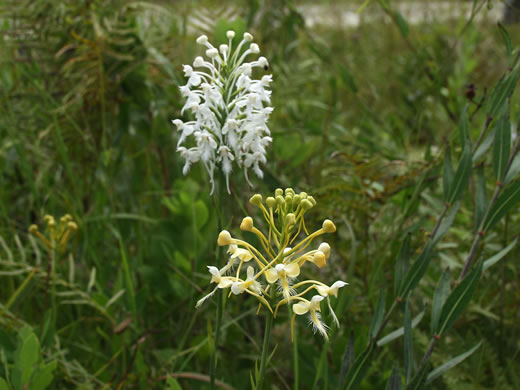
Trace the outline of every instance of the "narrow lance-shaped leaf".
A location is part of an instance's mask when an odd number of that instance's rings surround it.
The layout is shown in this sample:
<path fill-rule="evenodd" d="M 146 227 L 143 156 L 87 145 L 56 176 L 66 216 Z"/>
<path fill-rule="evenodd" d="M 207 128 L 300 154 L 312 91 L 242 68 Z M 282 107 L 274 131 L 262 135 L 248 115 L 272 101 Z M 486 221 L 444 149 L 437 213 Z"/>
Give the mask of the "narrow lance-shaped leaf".
<path fill-rule="evenodd" d="M 451 158 L 451 148 L 448 146 L 446 149 L 444 160 L 443 169 L 443 185 L 444 201 L 447 202 L 449 198 L 451 187 L 453 182 L 454 174 Z"/>
<path fill-rule="evenodd" d="M 498 27 L 504 41 L 504 44 L 506 49 L 506 53 L 508 61 L 508 64 L 511 65 L 512 63 L 512 45 L 510 37 L 507 31 L 504 26 L 500 23 L 498 23 Z"/>
<path fill-rule="evenodd" d="M 448 198 L 448 203 L 452 203 L 459 199 L 463 194 L 468 185 L 470 177 L 472 165 L 472 156 L 471 147 L 468 142 L 464 145 L 464 150 L 458 167 L 453 179 L 453 182 L 451 186 L 450 194 Z"/>
<path fill-rule="evenodd" d="M 396 339 L 404 335 L 404 326 L 403 326 L 391 332 L 377 341 L 376 345 L 379 347 L 383 346 Z M 414 328 L 418 325 L 424 316 L 425 312 L 424 309 L 423 311 L 413 318 L 411 326 Z"/>
<path fill-rule="evenodd" d="M 440 317 L 442 308 L 444 304 L 450 293 L 450 272 L 448 267 L 442 274 L 440 278 L 436 289 L 433 298 L 432 309 L 431 324 L 431 328 L 432 334 L 437 327 Z"/>
<path fill-rule="evenodd" d="M 395 12 L 395 16 L 398 27 L 402 36 L 407 37 L 409 32 L 409 28 L 408 23 L 404 18 L 400 12 L 396 11 Z"/>
<path fill-rule="evenodd" d="M 503 182 L 504 186 L 510 183 L 520 172 L 520 154 L 517 154 L 513 160 L 505 178 Z"/>
<path fill-rule="evenodd" d="M 407 233 L 402 243 L 397 259 L 395 267 L 394 278 L 394 282 L 393 287 L 394 295 L 398 295 L 397 294 L 400 288 L 401 283 L 409 267 L 410 247 L 411 234 Z"/>
<path fill-rule="evenodd" d="M 470 127 L 468 115 L 467 110 L 467 105 L 462 112 L 461 115 L 459 123 L 459 128 L 460 144 L 464 147 L 468 142 L 471 146 L 470 134 L 470 130 L 469 127 Z"/>
<path fill-rule="evenodd" d="M 385 304 L 386 290 L 381 288 L 380 292 L 374 315 L 371 326 L 370 333 L 370 338 L 375 338 L 380 328 L 383 321 L 385 309 Z"/>
<path fill-rule="evenodd" d="M 399 367 L 396 362 L 393 367 L 391 375 L 387 383 L 386 389 L 384 390 L 401 390 L 402 381 L 401 378 Z"/>
<path fill-rule="evenodd" d="M 450 208 L 446 215 L 442 221 L 435 235 L 432 240 L 432 245 L 435 246 L 443 237 L 449 229 L 453 223 L 455 219 L 457 213 L 460 207 L 460 200 L 454 203 Z"/>
<path fill-rule="evenodd" d="M 398 296 L 404 299 L 407 297 L 411 290 L 413 290 L 425 274 L 432 256 L 433 249 L 430 241 L 422 251 L 416 260 L 412 265 L 408 271 L 404 279 L 399 292 Z"/>
<path fill-rule="evenodd" d="M 452 326 L 455 321 L 463 312 L 469 303 L 478 283 L 479 282 L 482 270 L 482 261 L 479 261 L 475 266 L 472 272 L 463 279 L 462 281 L 451 293 L 443 306 L 439 322 L 437 327 L 435 330 L 435 334 L 440 336 L 441 335 Z"/>
<path fill-rule="evenodd" d="M 345 381 L 345 385 L 344 390 L 351 390 L 356 389 L 359 384 L 365 375 L 370 365 L 373 356 L 374 348 L 374 344 L 371 343 L 367 350 L 366 350 L 356 359 L 351 367 L 348 372 Z"/>
<path fill-rule="evenodd" d="M 502 195 L 498 198 L 496 202 L 491 209 L 489 215 L 488 215 L 484 225 L 484 231 L 488 231 L 490 229 L 503 217 L 511 210 L 520 199 L 520 180 L 517 180 L 507 188 Z"/>
<path fill-rule="evenodd" d="M 511 143 L 511 126 L 508 114 L 503 114 L 497 122 L 494 142 L 493 147 L 493 166 L 495 173 L 495 177 L 497 181 L 502 182 L 504 179 L 507 172 Z"/>
<path fill-rule="evenodd" d="M 480 145 L 475 152 L 473 156 L 473 164 L 477 163 L 480 159 L 484 157 L 494 141 L 496 129 L 494 128 L 493 128 L 489 135 L 487 135 L 483 142 Z"/>
<path fill-rule="evenodd" d="M 489 268 L 495 264 L 499 261 L 511 251 L 516 245 L 518 241 L 518 237 L 510 243 L 507 247 L 503 249 L 499 252 L 483 262 L 483 271 L 487 270 Z"/>
<path fill-rule="evenodd" d="M 512 71 L 499 80 L 489 97 L 487 104 L 486 110 L 489 117 L 493 118 L 497 116 L 501 111 L 506 101 L 513 93 L 517 83 L 519 75 L 520 70 L 520 66 L 518 64 Z"/>
<path fill-rule="evenodd" d="M 426 385 L 430 383 L 445 372 L 451 368 L 462 362 L 464 360 L 471 355 L 481 346 L 482 342 L 479 342 L 476 346 L 452 359 L 438 367 L 428 374 L 426 381 Z"/>
<path fill-rule="evenodd" d="M 475 210 L 475 229 L 478 229 L 481 224 L 483 218 L 487 209 L 488 205 L 488 201 L 486 185 L 486 179 L 484 175 L 484 165 L 480 164 L 476 170 L 477 174 L 476 179 Z"/>
<path fill-rule="evenodd" d="M 408 299 L 405 304 L 404 323 L 404 360 L 405 380 L 405 384 L 408 384 L 412 376 L 413 371 L 414 367 L 413 350 L 412 329 L 410 310 Z"/>

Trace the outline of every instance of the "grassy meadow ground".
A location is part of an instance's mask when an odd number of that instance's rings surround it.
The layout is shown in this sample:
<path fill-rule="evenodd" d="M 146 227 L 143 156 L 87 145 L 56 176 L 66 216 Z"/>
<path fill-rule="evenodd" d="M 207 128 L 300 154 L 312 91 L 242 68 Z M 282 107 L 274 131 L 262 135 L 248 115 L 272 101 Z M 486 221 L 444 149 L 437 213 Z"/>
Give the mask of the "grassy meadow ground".
<path fill-rule="evenodd" d="M 395 264 L 404 237 L 410 237 L 409 258 L 421 252 L 443 208 L 443 168 L 445 152 L 450 150 L 455 168 L 464 149 L 459 139 L 459 119 L 467 104 L 470 115 L 469 136 L 475 144 L 486 122 L 485 99 L 510 65 L 500 28 L 489 18 L 471 22 L 467 17 L 410 25 L 390 2 L 372 0 L 362 14 L 387 15 L 353 28 L 319 24 L 306 28 L 304 14 L 290 1 L 233 1 L 227 9 L 212 2 L 25 0 L 5 0 L 0 6 L 0 329 L 0 376 L 6 380 L 5 389 L 22 390 L 25 383 L 40 381 L 52 389 L 206 389 L 214 343 L 215 299 L 196 311 L 195 302 L 211 290 L 207 265 L 215 264 L 219 226 L 239 236 L 242 217 L 258 213 L 247 201 L 255 192 L 267 195 L 287 186 L 313 195 L 317 202 L 305 221 L 315 231 L 326 217 L 334 221 L 338 230 L 331 240 L 332 254 L 326 268 L 314 272 L 322 281 L 349 281 L 334 302 L 341 328 L 332 330 L 328 344 L 301 319 L 297 318 L 299 372 L 294 369 L 289 323 L 285 309 L 274 322 L 271 345 L 275 350 L 267 370 L 267 389 L 293 389 L 296 373 L 300 389 L 341 389 L 354 350 L 357 358 L 366 347 L 378 300 L 390 308 L 396 275 Z M 254 177 L 251 189 L 235 166 L 230 195 L 221 190 L 217 208 L 204 169 L 196 163 L 185 177 L 182 173 L 183 162 L 176 151 L 178 135 L 170 120 L 180 117 L 184 102 L 178 88 L 186 82 L 181 68 L 203 52 L 194 40 L 203 32 L 213 41 L 222 41 L 227 29 L 251 32 L 270 65 L 273 111 L 269 124 L 273 139 L 262 181 Z M 428 372 L 481 343 L 475 353 L 427 385 L 434 389 L 520 389 L 520 298 L 519 249 L 514 245 L 483 275 L 465 310 L 435 348 L 428 364 Z M 452 288 L 478 231 L 476 225 L 492 195 L 496 183 L 490 152 L 476 164 L 452 226 L 436 246 L 426 273 L 408 299 L 409 312 L 401 302 L 385 324 L 382 336 L 402 326 L 408 317 L 421 319 L 411 333 L 373 351 L 357 389 L 384 389 L 396 365 L 403 376 L 415 375 L 432 336 L 430 329 L 433 296 L 444 269 L 451 269 Z M 247 389 L 261 352 L 265 314 L 256 315 L 257 301 L 235 295 L 225 300 L 216 374 L 220 388 Z M 477 257 L 487 260 L 515 241 L 520 233 L 517 205 L 481 239 Z M 53 256 L 54 270 L 48 272 L 52 252 L 28 229 L 33 223 L 46 235 L 44 215 L 53 215 L 57 219 L 68 213 L 79 227 Z M 519 25 L 506 26 L 514 49 L 518 46 Z M 511 96 L 511 122 L 518 123 L 518 96 Z M 488 12 L 488 1 L 474 1 L 479 16 Z"/>

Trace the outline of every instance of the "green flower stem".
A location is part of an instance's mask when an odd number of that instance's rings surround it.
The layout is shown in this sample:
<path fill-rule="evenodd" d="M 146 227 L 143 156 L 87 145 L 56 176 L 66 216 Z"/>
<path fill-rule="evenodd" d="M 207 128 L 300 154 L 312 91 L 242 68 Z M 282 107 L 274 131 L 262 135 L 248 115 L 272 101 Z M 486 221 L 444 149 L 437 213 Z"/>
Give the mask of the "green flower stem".
<path fill-rule="evenodd" d="M 223 292 L 220 288 L 216 293 L 217 308 L 216 313 L 216 321 L 214 341 L 214 347 L 211 355 L 210 364 L 210 387 L 212 390 L 215 389 L 215 377 L 217 361 L 216 356 L 219 343 L 220 336 L 220 332 L 222 320 L 223 293 Z"/>
<path fill-rule="evenodd" d="M 299 390 L 299 369 L 298 348 L 298 333 L 296 327 L 294 327 L 293 332 L 293 338 L 292 342 L 293 346 L 293 368 L 294 376 L 293 389 L 295 390 Z M 290 314 L 289 318 L 290 320 L 292 314 L 290 308 L 289 309 Z"/>
<path fill-rule="evenodd" d="M 217 304 L 216 313 L 216 320 L 214 342 L 214 347 L 211 354 L 210 361 L 210 389 L 215 390 L 215 379 L 217 360 L 217 353 L 219 345 L 222 319 L 223 299 L 223 291 L 219 288 L 216 293 L 216 300 Z M 213 199 L 214 204 L 217 215 L 217 227 L 218 233 L 222 230 L 223 222 L 223 216 L 221 208 L 221 183 L 217 181 L 217 187 L 215 195 Z M 217 246 L 216 251 L 216 262 L 220 267 L 221 248 Z"/>
<path fill-rule="evenodd" d="M 262 390 L 264 382 L 265 372 L 270 343 L 273 318 L 274 318 L 272 314 L 268 313 L 267 315 L 264 334 L 264 338 L 262 350 L 259 377 L 257 385 L 257 390 Z M 275 287 L 271 284 L 270 293 L 270 301 L 272 302 L 275 296 Z"/>

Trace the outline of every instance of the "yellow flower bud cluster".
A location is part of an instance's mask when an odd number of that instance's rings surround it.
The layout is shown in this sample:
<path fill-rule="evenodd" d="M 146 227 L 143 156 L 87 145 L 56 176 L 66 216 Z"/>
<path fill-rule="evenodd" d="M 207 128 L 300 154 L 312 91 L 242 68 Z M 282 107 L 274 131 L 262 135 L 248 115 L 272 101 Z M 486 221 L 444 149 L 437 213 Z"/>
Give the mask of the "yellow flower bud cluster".
<path fill-rule="evenodd" d="M 252 233 L 259 239 L 261 250 L 245 240 L 232 237 L 231 233 L 225 230 L 220 233 L 217 241 L 219 246 L 227 246 L 230 258 L 222 269 L 212 266 L 208 267 L 211 277 L 211 282 L 217 285 L 212 292 L 197 302 L 197 308 L 219 289 L 230 289 L 229 295 L 246 293 L 255 297 L 276 317 L 280 306 L 286 304 L 292 307 L 293 316 L 308 314 L 314 329 L 327 338 L 327 326 L 322 322 L 320 302 L 326 299 L 333 321 L 340 326 L 330 304 L 330 296 L 337 297 L 338 289 L 346 285 L 344 281 L 337 281 L 330 286 L 315 280 L 297 280 L 305 263 L 312 263 L 319 268 L 325 267 L 330 256 L 330 245 L 324 242 L 314 249 L 309 248 L 314 239 L 324 234 L 336 232 L 336 228 L 333 222 L 329 220 L 324 221 L 321 228 L 311 233 L 307 230 L 304 217 L 306 212 L 316 205 L 316 200 L 303 191 L 297 194 L 293 189 L 289 188 L 285 190 L 277 189 L 273 196 L 266 197 L 265 202 L 261 194 L 256 194 L 250 198 L 250 203 L 259 208 L 268 228 L 266 234 L 257 228 L 251 216 L 244 217 L 239 227 L 242 231 Z"/>
<path fill-rule="evenodd" d="M 55 250 L 62 252 L 65 250 L 67 243 L 70 238 L 72 233 L 78 230 L 78 226 L 70 214 L 66 214 L 60 218 L 58 224 L 52 215 L 45 215 L 43 219 L 45 226 L 44 233 L 40 232 L 38 226 L 35 224 L 30 225 L 28 229 L 29 233 L 37 237 L 48 250 Z"/>

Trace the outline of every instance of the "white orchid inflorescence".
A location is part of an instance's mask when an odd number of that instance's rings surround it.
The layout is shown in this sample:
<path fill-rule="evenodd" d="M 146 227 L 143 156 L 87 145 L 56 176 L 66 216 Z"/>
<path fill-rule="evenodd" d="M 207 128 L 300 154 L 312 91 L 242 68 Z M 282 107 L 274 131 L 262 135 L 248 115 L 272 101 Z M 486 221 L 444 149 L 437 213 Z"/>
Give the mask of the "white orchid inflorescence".
<path fill-rule="evenodd" d="M 339 326 L 339 322 L 330 304 L 330 296 L 337 297 L 338 289 L 348 284 L 339 280 L 329 286 L 317 280 L 297 280 L 303 266 L 307 263 L 312 263 L 320 269 L 325 266 L 330 255 L 330 245 L 322 242 L 316 249 L 307 249 L 314 239 L 326 233 L 333 233 L 337 229 L 331 220 L 324 220 L 321 228 L 309 235 L 304 220 L 304 213 L 315 206 L 316 202 L 313 197 L 304 192 L 297 194 L 290 188 L 284 191 L 277 189 L 274 197 L 268 197 L 264 203 L 261 195 L 257 194 L 250 199 L 250 203 L 260 208 L 269 229 L 266 235 L 254 226 L 254 220 L 248 216 L 243 219 L 239 229 L 250 232 L 256 235 L 263 249 L 263 253 L 248 242 L 233 237 L 226 229 L 220 233 L 217 241 L 219 246 L 228 246 L 229 260 L 221 270 L 214 266 L 208 266 L 211 276 L 211 282 L 216 284 L 214 290 L 197 302 L 197 308 L 219 289 L 230 289 L 230 295 L 246 293 L 255 297 L 276 317 L 280 306 L 286 304 L 292 305 L 293 317 L 307 314 L 314 329 L 327 339 L 327 327 L 321 318 L 321 301 L 326 300 L 329 311 L 336 325 Z M 306 235 L 301 241 L 297 242 L 300 234 Z M 249 263 L 243 278 L 245 263 Z M 263 282 L 268 282 L 265 287 Z"/>
<path fill-rule="evenodd" d="M 195 119 L 184 122 L 178 118 L 172 121 L 181 133 L 176 150 L 185 158 L 183 173 L 187 173 L 193 163 L 202 162 L 209 176 L 213 193 L 214 185 L 214 172 L 216 167 L 220 166 L 226 178 L 226 185 L 229 193 L 229 178 L 234 162 L 243 169 L 247 182 L 251 184 L 247 175 L 248 169 L 252 168 L 258 177 L 263 178 L 263 173 L 259 165 L 266 162 L 266 148 L 272 141 L 267 124 L 268 119 L 273 109 L 270 100 L 271 91 L 267 89 L 272 79 L 272 75 L 265 75 L 258 79 L 253 78 L 252 73 L 254 68 L 268 69 L 268 62 L 264 56 L 252 62 L 244 62 L 249 55 L 259 53 L 259 46 L 252 42 L 253 36 L 246 32 L 241 42 L 233 50 L 232 43 L 235 35 L 234 31 L 227 31 L 228 44 L 221 44 L 218 49 L 208 42 L 207 36 L 203 35 L 197 39 L 197 43 L 206 47 L 206 55 L 209 61 L 200 56 L 196 57 L 192 66 L 184 64 L 184 72 L 189 81 L 180 88 L 182 94 L 187 100 L 181 112 L 190 111 Z M 184 146 L 184 142 L 190 137 L 194 142 L 191 147 Z"/>

